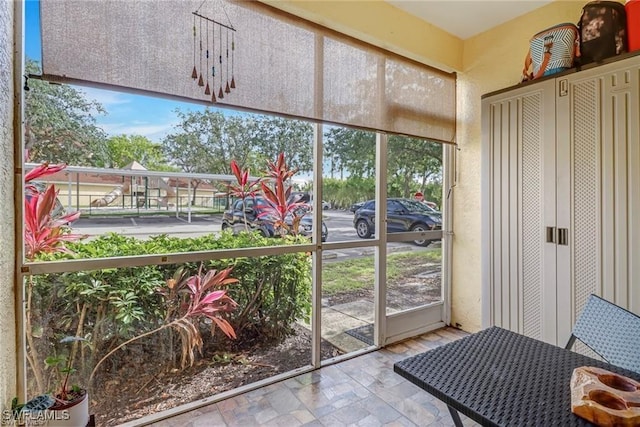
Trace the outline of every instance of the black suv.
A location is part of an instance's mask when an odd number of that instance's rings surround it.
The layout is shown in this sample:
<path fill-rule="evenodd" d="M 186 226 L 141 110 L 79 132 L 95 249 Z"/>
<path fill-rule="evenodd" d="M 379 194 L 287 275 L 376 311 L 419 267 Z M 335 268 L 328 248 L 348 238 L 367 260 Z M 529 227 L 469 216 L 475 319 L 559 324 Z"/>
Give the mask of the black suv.
<path fill-rule="evenodd" d="M 274 225 L 275 220 L 267 215 L 260 217 L 265 210 L 261 207 L 267 205 L 267 201 L 263 197 L 248 197 L 243 200 L 237 200 L 232 204 L 231 209 L 224 211 L 222 219 L 222 230 L 230 229 L 235 232 L 244 231 L 248 226 L 249 230 L 258 231 L 265 237 L 273 237 L 277 235 Z M 312 218 L 309 216 L 305 216 L 300 220 L 299 234 L 305 236 L 311 236 L 312 232 Z M 321 237 L 322 242 L 326 242 L 328 235 L 328 231 L 326 225 L 323 220 L 322 224 Z"/>
<path fill-rule="evenodd" d="M 412 199 L 396 198 L 389 198 L 387 201 L 387 233 L 415 231 L 441 230 L 442 226 L 442 218 L 441 213 L 430 208 L 425 204 Z M 357 233 L 360 238 L 370 238 L 374 232 L 375 201 L 371 200 L 366 202 L 359 208 L 355 211 L 353 223 Z M 428 246 L 433 240 L 424 239 L 420 240 L 414 240 L 415 244 L 421 246 Z"/>

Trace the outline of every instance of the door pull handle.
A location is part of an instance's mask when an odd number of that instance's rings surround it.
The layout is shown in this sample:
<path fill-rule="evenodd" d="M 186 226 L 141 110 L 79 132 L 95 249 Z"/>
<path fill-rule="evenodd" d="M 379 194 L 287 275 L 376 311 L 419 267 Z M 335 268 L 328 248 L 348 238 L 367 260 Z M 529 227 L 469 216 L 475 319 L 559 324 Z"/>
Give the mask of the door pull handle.
<path fill-rule="evenodd" d="M 568 228 L 558 228 L 558 234 L 557 241 L 558 245 L 568 245 Z"/>
<path fill-rule="evenodd" d="M 546 242 L 549 243 L 556 243 L 556 228 L 554 227 L 546 227 Z"/>

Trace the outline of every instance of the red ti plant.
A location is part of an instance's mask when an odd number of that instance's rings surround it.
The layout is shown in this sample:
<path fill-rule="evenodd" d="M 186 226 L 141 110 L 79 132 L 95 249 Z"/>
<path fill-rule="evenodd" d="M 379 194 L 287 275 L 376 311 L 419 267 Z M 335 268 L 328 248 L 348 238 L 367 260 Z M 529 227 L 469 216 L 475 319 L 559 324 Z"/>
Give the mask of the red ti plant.
<path fill-rule="evenodd" d="M 202 351 L 203 342 L 198 325 L 201 320 L 208 319 L 211 323 L 211 334 L 213 335 L 217 327 L 229 338 L 235 339 L 236 335 L 234 329 L 224 316 L 232 311 L 237 307 L 237 303 L 228 295 L 226 289 L 230 284 L 237 283 L 237 279 L 229 277 L 232 267 L 220 271 L 210 270 L 203 275 L 201 266 L 199 273 L 184 279 L 183 270 L 179 269 L 173 277 L 167 281 L 167 289 L 159 290 L 167 300 L 180 299 L 176 313 L 176 317 L 157 328 L 134 337 L 120 344 L 104 356 L 100 360 L 95 366 L 90 376 L 90 382 L 101 364 L 116 351 L 137 340 L 169 328 L 176 330 L 181 338 L 182 346 L 182 353 L 181 366 L 192 365 L 195 359 L 194 350 Z"/>
<path fill-rule="evenodd" d="M 256 179 L 251 182 L 249 181 L 250 173 L 250 169 L 241 170 L 236 161 L 232 160 L 230 165 L 232 172 L 236 178 L 238 185 L 229 184 L 228 186 L 229 194 L 242 199 L 253 196 L 259 191 L 259 187 L 261 180 L 260 178 Z"/>
<path fill-rule="evenodd" d="M 66 164 L 49 165 L 48 163 L 43 163 L 27 173 L 25 177 L 25 197 L 24 206 L 25 226 L 24 231 L 25 255 L 28 260 L 33 261 L 40 253 L 71 252 L 65 247 L 64 242 L 75 241 L 85 236 L 70 233 L 66 225 L 79 217 L 79 212 L 71 213 L 54 218 L 53 213 L 58 193 L 53 186 L 48 186 L 44 191 L 40 191 L 37 186 L 33 184 L 34 180 L 41 177 L 51 175 L 64 169 Z M 27 282 L 25 315 L 26 321 L 26 337 L 29 351 L 27 355 L 27 359 L 32 370 L 39 389 L 44 389 L 44 377 L 40 362 L 41 358 L 38 353 L 32 334 L 32 300 L 34 283 L 31 276 Z"/>
<path fill-rule="evenodd" d="M 39 193 L 38 189 L 30 182 L 40 177 L 54 174 L 62 170 L 66 167 L 66 164 L 49 165 L 49 164 L 45 162 L 28 172 L 25 176 L 25 189 L 26 195 L 31 195 Z"/>
<path fill-rule="evenodd" d="M 233 328 L 229 323 L 221 314 L 231 312 L 237 307 L 237 303 L 233 299 L 227 295 L 226 287 L 231 284 L 238 282 L 238 279 L 228 277 L 232 269 L 232 267 L 223 270 L 219 272 L 215 270 L 209 270 L 203 277 L 201 269 L 198 274 L 190 277 L 178 284 L 178 286 L 186 287 L 189 298 L 188 302 L 186 306 L 186 311 L 182 319 L 188 320 L 189 325 L 192 325 L 191 320 L 203 317 L 212 321 L 211 326 L 211 333 L 214 334 L 216 326 L 226 335 L 230 338 L 236 339 L 236 335 Z"/>
<path fill-rule="evenodd" d="M 83 235 L 68 233 L 68 229 L 67 224 L 75 220 L 80 216 L 80 212 L 69 213 L 56 218 L 52 218 L 52 213 L 58 194 L 54 186 L 48 186 L 44 192 L 33 194 L 25 198 L 25 255 L 27 259 L 32 260 L 40 253 L 46 253 L 63 252 L 72 253 L 64 246 L 64 242 L 69 242 L 78 240 L 84 237 Z"/>
<path fill-rule="evenodd" d="M 32 260 L 40 253 L 68 252 L 63 243 L 78 240 L 85 236 L 70 233 L 66 225 L 80 217 L 80 212 L 69 213 L 56 218 L 52 217 L 58 193 L 53 185 L 47 187 L 44 191 L 40 191 L 32 182 L 39 177 L 51 175 L 64 169 L 66 164 L 51 165 L 43 163 L 27 173 L 25 177 L 25 202 L 24 206 L 25 222 L 25 250 L 27 259 Z"/>
<path fill-rule="evenodd" d="M 292 186 L 288 183 L 293 176 L 298 172 L 297 168 L 293 169 L 289 169 L 285 159 L 284 153 L 280 153 L 275 163 L 273 162 L 268 162 L 267 176 L 270 177 L 271 187 L 263 181 L 260 183 L 266 204 L 261 206 L 262 212 L 258 217 L 263 217 L 267 216 L 275 218 L 274 226 L 284 234 L 289 233 L 293 235 L 297 235 L 301 219 L 306 212 L 307 204 L 296 200 L 290 201 Z"/>
<path fill-rule="evenodd" d="M 250 182 L 249 180 L 250 174 L 250 169 L 241 170 L 236 161 L 232 160 L 230 165 L 233 173 L 236 178 L 237 185 L 228 184 L 228 193 L 244 201 L 248 197 L 254 197 L 259 190 L 259 188 L 261 181 L 261 177 Z M 245 211 L 244 218 L 245 230 L 248 231 L 248 225 Z"/>

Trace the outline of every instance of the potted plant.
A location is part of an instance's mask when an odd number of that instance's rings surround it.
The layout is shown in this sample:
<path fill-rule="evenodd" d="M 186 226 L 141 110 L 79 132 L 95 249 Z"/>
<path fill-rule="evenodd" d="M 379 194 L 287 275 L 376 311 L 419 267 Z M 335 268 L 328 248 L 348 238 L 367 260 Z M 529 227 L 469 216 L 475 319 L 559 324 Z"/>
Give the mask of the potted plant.
<path fill-rule="evenodd" d="M 76 348 L 72 348 L 68 356 L 50 356 L 45 359 L 46 366 L 55 370 L 61 384 L 51 392 L 39 395 L 21 405 L 17 405 L 17 398 L 13 400 L 12 408 L 14 419 L 25 422 L 26 426 L 30 423 L 52 427 L 85 427 L 89 422 L 89 402 L 87 390 L 75 384 L 69 382 L 70 376 L 77 370 L 72 366 Z M 67 336 L 59 342 L 63 344 L 74 343 L 86 340 L 81 337 Z"/>

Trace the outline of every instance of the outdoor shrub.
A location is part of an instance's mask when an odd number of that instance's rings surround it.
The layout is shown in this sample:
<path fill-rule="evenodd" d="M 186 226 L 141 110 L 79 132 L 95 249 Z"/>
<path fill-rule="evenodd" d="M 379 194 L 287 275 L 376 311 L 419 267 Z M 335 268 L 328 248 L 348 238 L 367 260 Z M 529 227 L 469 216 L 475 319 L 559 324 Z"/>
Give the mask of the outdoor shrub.
<path fill-rule="evenodd" d="M 306 319 L 310 316 L 311 274 L 310 258 L 306 253 L 299 252 L 273 256 L 235 258 L 233 265 L 234 276 L 239 279 L 239 283 L 230 289 L 230 295 L 239 303 L 239 308 L 234 314 L 233 323 L 239 336 L 245 332 L 252 332 L 262 335 L 266 338 L 282 339 L 290 333 L 292 324 L 298 319 Z M 230 246 L 239 242 L 230 235 L 224 235 L 220 237 Z M 295 241 L 293 237 L 282 238 L 282 243 Z M 264 244 L 271 243 L 273 239 L 260 238 Z M 210 263 L 215 267 L 220 261 L 214 261 Z"/>
<path fill-rule="evenodd" d="M 193 262 L 176 265 L 155 265 L 105 269 L 33 276 L 33 280 L 42 331 L 39 335 L 49 342 L 72 331 L 73 335 L 85 337 L 89 344 L 84 347 L 79 361 L 81 365 L 88 367 L 113 348 L 130 338 L 158 327 L 166 321 L 169 310 L 161 292 L 179 267 L 190 274 L 196 274 L 200 268 L 220 270 L 233 267 L 233 276 L 240 281 L 228 287 L 228 295 L 238 303 L 238 307 L 229 318 L 240 342 L 260 337 L 265 340 L 282 339 L 288 335 L 294 322 L 310 315 L 311 267 L 309 254 L 300 252 L 289 254 Z M 143 240 L 111 233 L 88 241 L 67 243 L 75 258 L 101 258 L 155 254 L 287 245 L 302 241 L 303 237 L 266 238 L 250 233 L 233 234 L 225 232 L 215 235 L 211 234 L 198 237 L 181 238 L 162 235 Z M 167 329 L 152 342 L 167 360 L 175 361 L 180 352 L 171 331 Z M 69 254 L 44 254 L 39 260 L 51 260 L 69 258 Z M 219 340 L 216 345 L 223 345 L 227 341 Z"/>
<path fill-rule="evenodd" d="M 297 320 L 309 318 L 311 306 L 310 298 L 311 292 L 311 269 L 310 258 L 306 253 L 297 252 L 274 256 L 242 257 L 231 260 L 212 260 L 205 263 L 205 268 L 218 270 L 228 267 L 233 267 L 233 274 L 240 282 L 229 288 L 229 294 L 238 304 L 238 308 L 231 317 L 231 322 L 241 342 L 244 337 L 251 338 L 258 335 L 266 339 L 282 339 L 290 333 L 292 324 Z M 290 244 L 303 240 L 303 237 L 267 238 L 250 233 L 240 233 L 236 235 L 229 233 L 222 233 L 214 237 L 210 235 L 188 239 L 181 239 L 201 250 L 232 249 Z M 179 265 L 158 266 L 165 271 L 165 276 L 174 271 Z M 199 268 L 200 263 L 188 263 L 183 265 L 193 272 Z M 181 251 L 193 250 L 183 247 Z"/>

